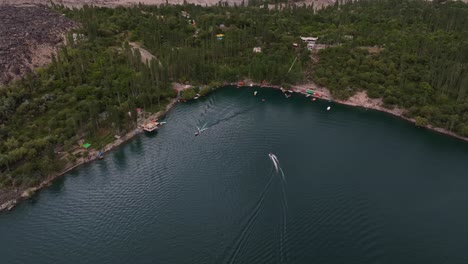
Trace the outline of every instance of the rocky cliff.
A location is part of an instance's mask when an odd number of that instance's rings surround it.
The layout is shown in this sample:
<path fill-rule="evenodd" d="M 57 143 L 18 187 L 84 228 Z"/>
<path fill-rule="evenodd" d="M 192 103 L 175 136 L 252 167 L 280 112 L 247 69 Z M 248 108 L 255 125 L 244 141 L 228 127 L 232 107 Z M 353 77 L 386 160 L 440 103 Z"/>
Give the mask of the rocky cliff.
<path fill-rule="evenodd" d="M 76 26 L 74 22 L 50 10 L 46 6 L 36 5 L 0 5 L 0 83 L 4 84 L 12 80 L 23 76 L 34 68 L 43 66 L 50 62 L 51 58 L 51 53 L 55 52 L 64 39 L 64 33 L 68 30 Z"/>

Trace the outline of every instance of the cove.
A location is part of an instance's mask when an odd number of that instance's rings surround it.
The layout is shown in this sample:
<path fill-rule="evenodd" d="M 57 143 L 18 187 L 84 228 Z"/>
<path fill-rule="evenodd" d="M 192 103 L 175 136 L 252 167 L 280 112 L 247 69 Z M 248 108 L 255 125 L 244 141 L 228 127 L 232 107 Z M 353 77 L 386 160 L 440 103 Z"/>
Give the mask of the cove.
<path fill-rule="evenodd" d="M 155 134 L 140 135 L 119 148 L 107 153 L 105 159 L 82 166 L 61 178 L 30 200 L 22 203 L 11 212 L 0 214 L 0 263 L 356 263 L 468 263 L 467 240 L 468 175 L 467 170 L 468 144 L 415 126 L 383 113 L 324 102 L 313 102 L 299 94 L 286 99 L 279 90 L 261 89 L 256 97 L 252 88 L 223 88 L 204 98 L 175 106 L 166 117 L 167 124 Z M 268 155 L 271 151 L 276 155 L 285 176 L 285 182 L 275 173 L 273 164 Z M 196 138 L 193 132 L 205 124 L 209 128 Z M 325 111 L 330 104 L 333 110 Z"/>

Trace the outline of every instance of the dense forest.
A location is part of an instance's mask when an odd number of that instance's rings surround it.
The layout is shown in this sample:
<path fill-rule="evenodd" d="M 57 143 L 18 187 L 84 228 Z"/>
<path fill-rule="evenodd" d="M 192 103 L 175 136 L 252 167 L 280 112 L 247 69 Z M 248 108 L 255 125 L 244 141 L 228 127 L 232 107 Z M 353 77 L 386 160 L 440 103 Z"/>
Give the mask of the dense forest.
<path fill-rule="evenodd" d="M 419 125 L 432 124 L 468 136 L 468 25 L 468 4 L 459 2 L 392 0 L 350 2 L 338 1 L 334 5 L 315 12 L 313 6 L 296 7 L 273 1 L 269 4 L 254 0 L 238 6 L 142 6 L 110 9 L 85 6 L 81 9 L 67 9 L 59 5 L 52 8 L 80 23 L 81 27 L 67 37 L 69 44 L 53 57 L 53 63 L 22 80 L 0 88 L 0 186 L 4 187 L 33 185 L 75 158 L 71 153 L 83 138 L 99 146 L 117 134 L 134 129 L 136 120 L 135 108 L 142 108 L 155 113 L 177 94 L 170 88 L 172 81 L 197 85 L 231 82 L 245 79 L 287 86 L 291 84 L 316 82 L 329 88 L 335 97 L 343 99 L 365 89 L 370 97 L 383 99 L 387 107 L 400 107 L 408 109 L 408 116 L 417 118 Z M 299 36 L 316 36 L 327 48 L 313 55 Z M 140 54 L 129 47 L 131 42 L 138 42 L 157 57 L 148 64 L 141 63 Z M 58 161 L 59 153 L 68 153 L 68 160 Z M 318 63 L 310 58 L 318 56 Z"/>
<path fill-rule="evenodd" d="M 295 49 L 291 44 L 298 41 L 298 37 L 301 32 L 295 29 L 294 17 L 299 11 L 291 12 L 267 11 L 269 9 L 252 7 L 204 7 L 192 5 L 184 6 L 167 6 L 157 7 L 142 6 L 138 8 L 127 9 L 123 8 L 111 9 L 103 8 L 68 11 L 67 15 L 83 23 L 84 33 L 94 39 L 98 34 L 110 35 L 121 33 L 128 36 L 128 41 L 139 41 L 156 56 L 172 81 L 189 81 L 196 84 L 202 84 L 214 81 L 235 81 L 245 77 L 258 81 L 267 80 L 272 83 L 295 83 L 304 79 L 304 69 L 310 65 L 309 51 L 303 46 Z M 301 11 L 308 20 L 312 19 L 312 9 L 308 8 Z M 262 47 L 262 53 L 253 52 L 253 47 Z M 307 34 L 308 28 L 303 29 L 301 34 Z M 289 70 L 294 61 L 293 69 Z"/>
<path fill-rule="evenodd" d="M 135 127 L 137 106 L 154 112 L 163 107 L 168 100 L 176 95 L 170 86 L 162 70 L 142 64 L 138 53 L 134 52 L 128 45 L 124 45 L 115 38 L 101 38 L 91 41 L 75 41 L 70 37 L 68 46 L 64 47 L 48 68 L 40 69 L 34 74 L 0 89 L 0 186 L 28 186 L 36 184 L 44 177 L 60 169 L 66 162 L 73 162 L 76 157 L 69 153 L 78 146 L 78 140 L 83 138 L 98 147 L 113 139 L 113 135 L 118 135 Z M 68 160 L 59 160 L 60 153 L 68 153 Z"/>
<path fill-rule="evenodd" d="M 430 124 L 453 131 L 464 136 L 468 136 L 468 5 L 462 2 L 428 1 L 360 1 L 353 4 L 340 5 L 337 11 L 335 7 L 324 10 L 324 23 L 336 25 L 335 36 L 346 35 L 353 36 L 352 40 L 343 41 L 338 38 L 330 38 L 328 43 L 336 45 L 320 52 L 320 61 L 315 69 L 314 78 L 321 84 L 331 89 L 335 97 L 346 98 L 362 89 L 367 90 L 369 97 L 381 98 L 388 107 L 398 107 L 408 109 L 408 117 L 415 117 L 419 125 Z"/>

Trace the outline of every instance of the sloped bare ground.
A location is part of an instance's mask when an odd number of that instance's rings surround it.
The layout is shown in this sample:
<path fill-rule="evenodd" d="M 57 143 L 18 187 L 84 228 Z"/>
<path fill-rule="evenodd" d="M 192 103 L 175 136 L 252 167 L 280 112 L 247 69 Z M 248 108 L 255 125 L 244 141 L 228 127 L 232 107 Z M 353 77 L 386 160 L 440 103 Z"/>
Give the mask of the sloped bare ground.
<path fill-rule="evenodd" d="M 183 4 L 184 0 L 163 0 L 53 0 L 54 3 L 62 4 L 67 6 L 74 7 L 79 7 L 85 5 L 95 5 L 100 6 L 115 7 L 120 5 L 124 6 L 128 6 L 133 5 L 140 3 L 148 5 L 157 5 L 169 3 L 170 4 Z M 321 8 L 334 3 L 334 0 L 301 0 L 297 1 L 292 1 L 290 2 L 300 6 L 305 2 L 309 6 L 312 2 L 317 8 Z M 51 0 L 0 0 L 0 4 L 4 3 L 9 4 L 22 4 L 26 3 L 31 4 L 49 4 Z M 219 3 L 219 0 L 186 0 L 187 3 L 190 3 L 202 5 L 215 5 Z M 241 4 L 243 0 L 223 0 L 221 1 L 232 5 L 237 4 Z M 249 1 L 245 0 L 244 2 L 246 3 Z"/>
<path fill-rule="evenodd" d="M 26 5 L 0 5 L 0 83 L 4 84 L 12 80 L 23 76 L 34 68 L 43 66 L 47 64 L 51 61 L 51 53 L 55 53 L 59 45 L 64 40 L 63 36 L 66 31 L 76 26 L 75 22 L 68 19 L 59 14 L 51 11 L 46 6 Z"/>
<path fill-rule="evenodd" d="M 148 5 L 157 5 L 169 3 L 170 4 L 183 4 L 184 0 L 114 0 L 0 0 L 0 5 L 5 4 L 50 4 L 51 1 L 58 4 L 62 4 L 66 6 L 73 7 L 80 7 L 84 5 L 92 5 L 108 7 L 124 6 L 128 6 L 135 5 L 140 3 Z M 300 6 L 304 4 L 309 5 L 314 4 L 315 9 L 320 9 L 335 3 L 335 0 L 288 0 L 289 4 Z M 203 5 L 214 5 L 218 4 L 220 0 L 186 0 L 185 2 L 188 3 Z M 240 4 L 244 1 L 245 3 L 249 2 L 246 0 L 221 0 L 221 2 L 230 4 L 228 5 Z M 463 2 L 468 2 L 468 0 L 459 0 Z M 270 5 L 270 9 L 274 7 L 274 5 Z"/>
<path fill-rule="evenodd" d="M 54 3 L 61 4 L 71 7 L 80 7 L 84 5 L 92 5 L 108 7 L 127 6 L 136 5 L 140 3 L 148 5 L 155 5 L 166 4 L 166 0 L 53 0 Z M 0 3 L 15 4 L 21 3 L 22 4 L 26 3 L 27 4 L 48 4 L 51 2 L 48 0 L 0 0 Z M 187 3 L 190 3 L 204 5 L 214 5 L 220 2 L 217 0 L 188 0 Z M 182 4 L 185 2 L 182 0 L 168 0 L 168 4 Z M 234 4 L 235 3 L 240 4 L 243 0 L 222 0 L 230 4 Z"/>

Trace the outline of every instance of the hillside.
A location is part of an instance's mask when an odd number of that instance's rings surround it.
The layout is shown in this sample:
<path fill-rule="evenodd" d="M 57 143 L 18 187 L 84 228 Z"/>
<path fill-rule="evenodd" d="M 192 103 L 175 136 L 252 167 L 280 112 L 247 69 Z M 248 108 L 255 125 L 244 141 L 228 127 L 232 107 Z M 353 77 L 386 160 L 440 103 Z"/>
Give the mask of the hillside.
<path fill-rule="evenodd" d="M 51 62 L 51 54 L 56 52 L 59 45 L 64 41 L 63 34 L 69 29 L 76 25 L 74 22 L 50 10 L 44 6 L 26 5 L 0 5 L 0 36 L 0 70 L 0 83 L 5 84 L 14 79 L 16 79 L 32 71 L 32 69 L 46 65 Z"/>
<path fill-rule="evenodd" d="M 195 4 L 204 6 L 206 5 L 210 6 L 218 4 L 220 1 L 216 0 L 147 0 L 52 0 L 52 2 L 70 7 L 80 7 L 84 5 L 93 5 L 105 7 L 128 6 L 136 5 L 140 3 L 147 5 L 159 5 L 168 3 L 174 5 L 187 3 L 191 4 Z M 51 0 L 3 0 L 0 4 L 36 4 L 49 4 Z M 289 1 L 297 4 L 295 5 L 301 5 L 305 3 L 309 5 L 313 3 L 317 7 L 322 7 L 327 6 L 335 2 L 332 0 L 306 0 L 304 1 Z M 223 0 L 220 2 L 227 3 L 228 5 L 232 5 L 236 4 L 239 5 L 243 2 L 247 4 L 248 1 L 244 0 Z M 268 2 L 270 3 L 289 2 L 286 0 L 273 0 Z"/>
<path fill-rule="evenodd" d="M 434 2 L 403 0 L 384 0 L 337 4 L 317 12 L 310 7 L 270 9 L 266 6 L 251 5 L 238 7 L 226 6 L 205 7 L 192 5 L 137 6 L 130 8 L 105 8 L 89 7 L 78 9 L 57 8 L 58 15 L 37 7 L 56 23 L 52 24 L 42 18 L 34 18 L 34 14 L 22 14 L 23 18 L 12 19 L 20 12 L 30 12 L 26 9 L 16 9 L 12 6 L 2 20 L 27 30 L 7 26 L 2 34 L 15 37 L 27 44 L 29 39 L 42 39 L 43 32 L 56 32 L 74 25 L 59 14 L 63 14 L 82 25 L 75 32 L 84 35 L 85 41 L 72 42 L 61 50 L 50 65 L 23 80 L 0 89 L 0 190 L 36 186 L 50 175 L 59 171 L 65 166 L 89 155 L 87 151 L 77 153 L 76 149 L 85 141 L 91 143 L 97 151 L 118 136 L 133 132 L 137 122 L 137 108 L 153 113 L 162 109 L 177 94 L 171 88 L 172 83 L 188 83 L 201 88 L 200 95 L 209 92 L 210 87 L 245 80 L 288 88 L 299 83 L 314 88 L 312 81 L 330 89 L 333 98 L 342 100 L 366 96 L 384 103 L 385 109 L 403 109 L 405 118 L 416 120 L 417 125 L 443 129 L 448 133 L 468 137 L 468 67 L 468 5 L 460 2 Z M 141 64 L 141 55 L 130 47 L 134 41 L 153 54 L 159 63 Z M 312 61 L 309 45 L 324 47 Z M 315 43 L 305 43 L 299 36 L 319 37 Z M 58 39 L 56 35 L 42 42 L 55 44 Z"/>

